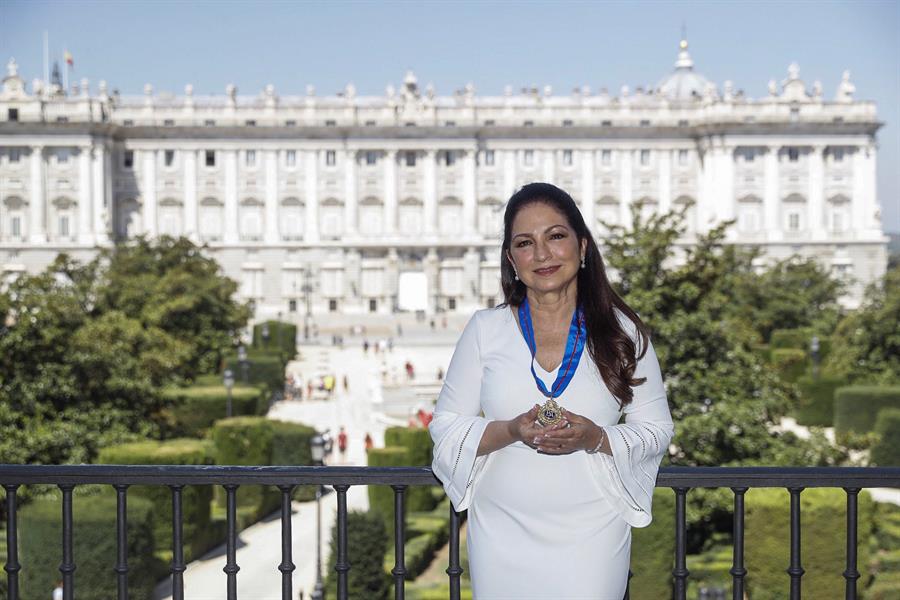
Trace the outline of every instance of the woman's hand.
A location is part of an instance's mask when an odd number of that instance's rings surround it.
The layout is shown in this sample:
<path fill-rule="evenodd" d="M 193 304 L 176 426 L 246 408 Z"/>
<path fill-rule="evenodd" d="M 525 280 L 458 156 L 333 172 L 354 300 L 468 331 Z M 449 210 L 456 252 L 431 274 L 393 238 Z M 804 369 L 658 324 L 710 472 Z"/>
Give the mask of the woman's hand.
<path fill-rule="evenodd" d="M 552 428 L 546 428 L 537 423 L 537 418 L 540 406 L 536 404 L 528 411 L 521 414 L 508 422 L 509 432 L 514 441 L 520 441 L 533 448 L 537 449 L 537 443 L 541 435 Z"/>
<path fill-rule="evenodd" d="M 602 434 L 601 428 L 587 418 L 576 413 L 563 409 L 563 418 L 561 422 L 554 426 L 543 430 L 536 445 L 537 451 L 548 454 L 567 454 L 581 450 L 594 449 L 601 438 Z"/>

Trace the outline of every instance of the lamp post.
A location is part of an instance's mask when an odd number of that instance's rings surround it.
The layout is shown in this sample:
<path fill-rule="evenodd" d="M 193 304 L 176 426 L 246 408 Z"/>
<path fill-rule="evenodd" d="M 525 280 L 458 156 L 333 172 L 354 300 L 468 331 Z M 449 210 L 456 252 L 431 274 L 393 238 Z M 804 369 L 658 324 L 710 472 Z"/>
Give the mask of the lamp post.
<path fill-rule="evenodd" d="M 819 337 L 814 335 L 811 340 L 810 348 L 813 364 L 813 379 L 816 380 L 818 379 L 819 354 L 820 346 Z"/>
<path fill-rule="evenodd" d="M 267 347 L 270 336 L 270 332 L 268 322 L 264 322 L 262 326 L 261 334 L 263 341 L 264 347 Z"/>
<path fill-rule="evenodd" d="M 240 344 L 237 350 L 238 358 L 238 362 L 242 372 L 242 380 L 245 385 L 248 384 L 248 369 L 249 365 L 247 352 L 245 347 Z"/>
<path fill-rule="evenodd" d="M 325 596 L 325 592 L 322 580 L 321 557 L 321 507 L 322 485 L 317 483 L 316 492 L 317 518 L 316 540 L 317 538 L 316 571 L 316 581 L 314 589 L 311 595 L 311 600 L 324 600 Z M 316 466 L 322 466 L 324 463 L 325 449 L 325 441 L 322 435 L 317 433 L 311 440 L 311 452 L 313 461 Z"/>
<path fill-rule="evenodd" d="M 313 290 L 310 281 L 311 276 L 310 269 L 304 269 L 304 282 L 301 289 L 305 296 L 305 303 L 304 332 L 304 338 L 307 342 L 309 339 L 309 319 L 311 315 L 311 293 Z"/>
<path fill-rule="evenodd" d="M 231 418 L 232 414 L 232 389 L 235 382 L 233 373 L 230 369 L 226 369 L 223 374 L 223 383 L 226 388 L 227 392 L 226 415 L 227 418 Z"/>

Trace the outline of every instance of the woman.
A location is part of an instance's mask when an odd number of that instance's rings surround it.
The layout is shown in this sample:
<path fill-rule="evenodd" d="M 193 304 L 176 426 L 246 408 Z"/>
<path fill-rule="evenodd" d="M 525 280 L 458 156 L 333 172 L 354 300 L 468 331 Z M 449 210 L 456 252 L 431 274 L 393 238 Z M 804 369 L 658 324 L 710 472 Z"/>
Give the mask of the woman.
<path fill-rule="evenodd" d="M 457 511 L 468 509 L 468 555 L 474 600 L 516 599 L 621 600 L 626 589 L 630 555 L 631 527 L 645 527 L 651 522 L 651 503 L 658 467 L 673 435 L 673 426 L 656 354 L 640 319 L 610 287 L 598 249 L 574 201 L 565 191 L 543 182 L 525 185 L 507 203 L 500 270 L 505 303 L 495 308 L 476 311 L 464 329 L 451 360 L 429 429 L 435 444 L 433 468 Z"/>

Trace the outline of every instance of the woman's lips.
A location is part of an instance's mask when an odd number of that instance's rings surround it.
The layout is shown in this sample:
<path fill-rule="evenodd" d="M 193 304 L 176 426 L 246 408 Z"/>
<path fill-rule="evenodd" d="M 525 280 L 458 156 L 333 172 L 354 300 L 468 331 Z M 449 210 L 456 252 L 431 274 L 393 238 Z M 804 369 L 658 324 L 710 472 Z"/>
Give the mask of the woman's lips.
<path fill-rule="evenodd" d="M 555 267 L 550 267 L 533 271 L 539 275 L 546 276 L 550 275 L 556 272 L 559 268 L 559 266 L 553 266 Z"/>

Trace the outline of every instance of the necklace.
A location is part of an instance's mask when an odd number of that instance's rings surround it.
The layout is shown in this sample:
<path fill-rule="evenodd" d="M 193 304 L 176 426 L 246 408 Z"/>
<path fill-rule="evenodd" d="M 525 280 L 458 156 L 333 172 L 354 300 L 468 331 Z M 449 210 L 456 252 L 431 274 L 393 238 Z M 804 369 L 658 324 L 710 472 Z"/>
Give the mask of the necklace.
<path fill-rule="evenodd" d="M 527 296 L 519 306 L 518 311 L 522 332 L 531 354 L 531 372 L 536 383 L 538 389 L 547 399 L 541 407 L 538 413 L 538 422 L 545 427 L 559 422 L 562 418 L 562 409 L 554 399 L 561 395 L 572 379 L 577 368 L 585 344 L 586 330 L 582 308 L 579 305 L 573 313 L 566 344 L 565 352 L 556 378 L 549 391 L 535 372 L 534 365 L 536 350 L 536 345 Z"/>

